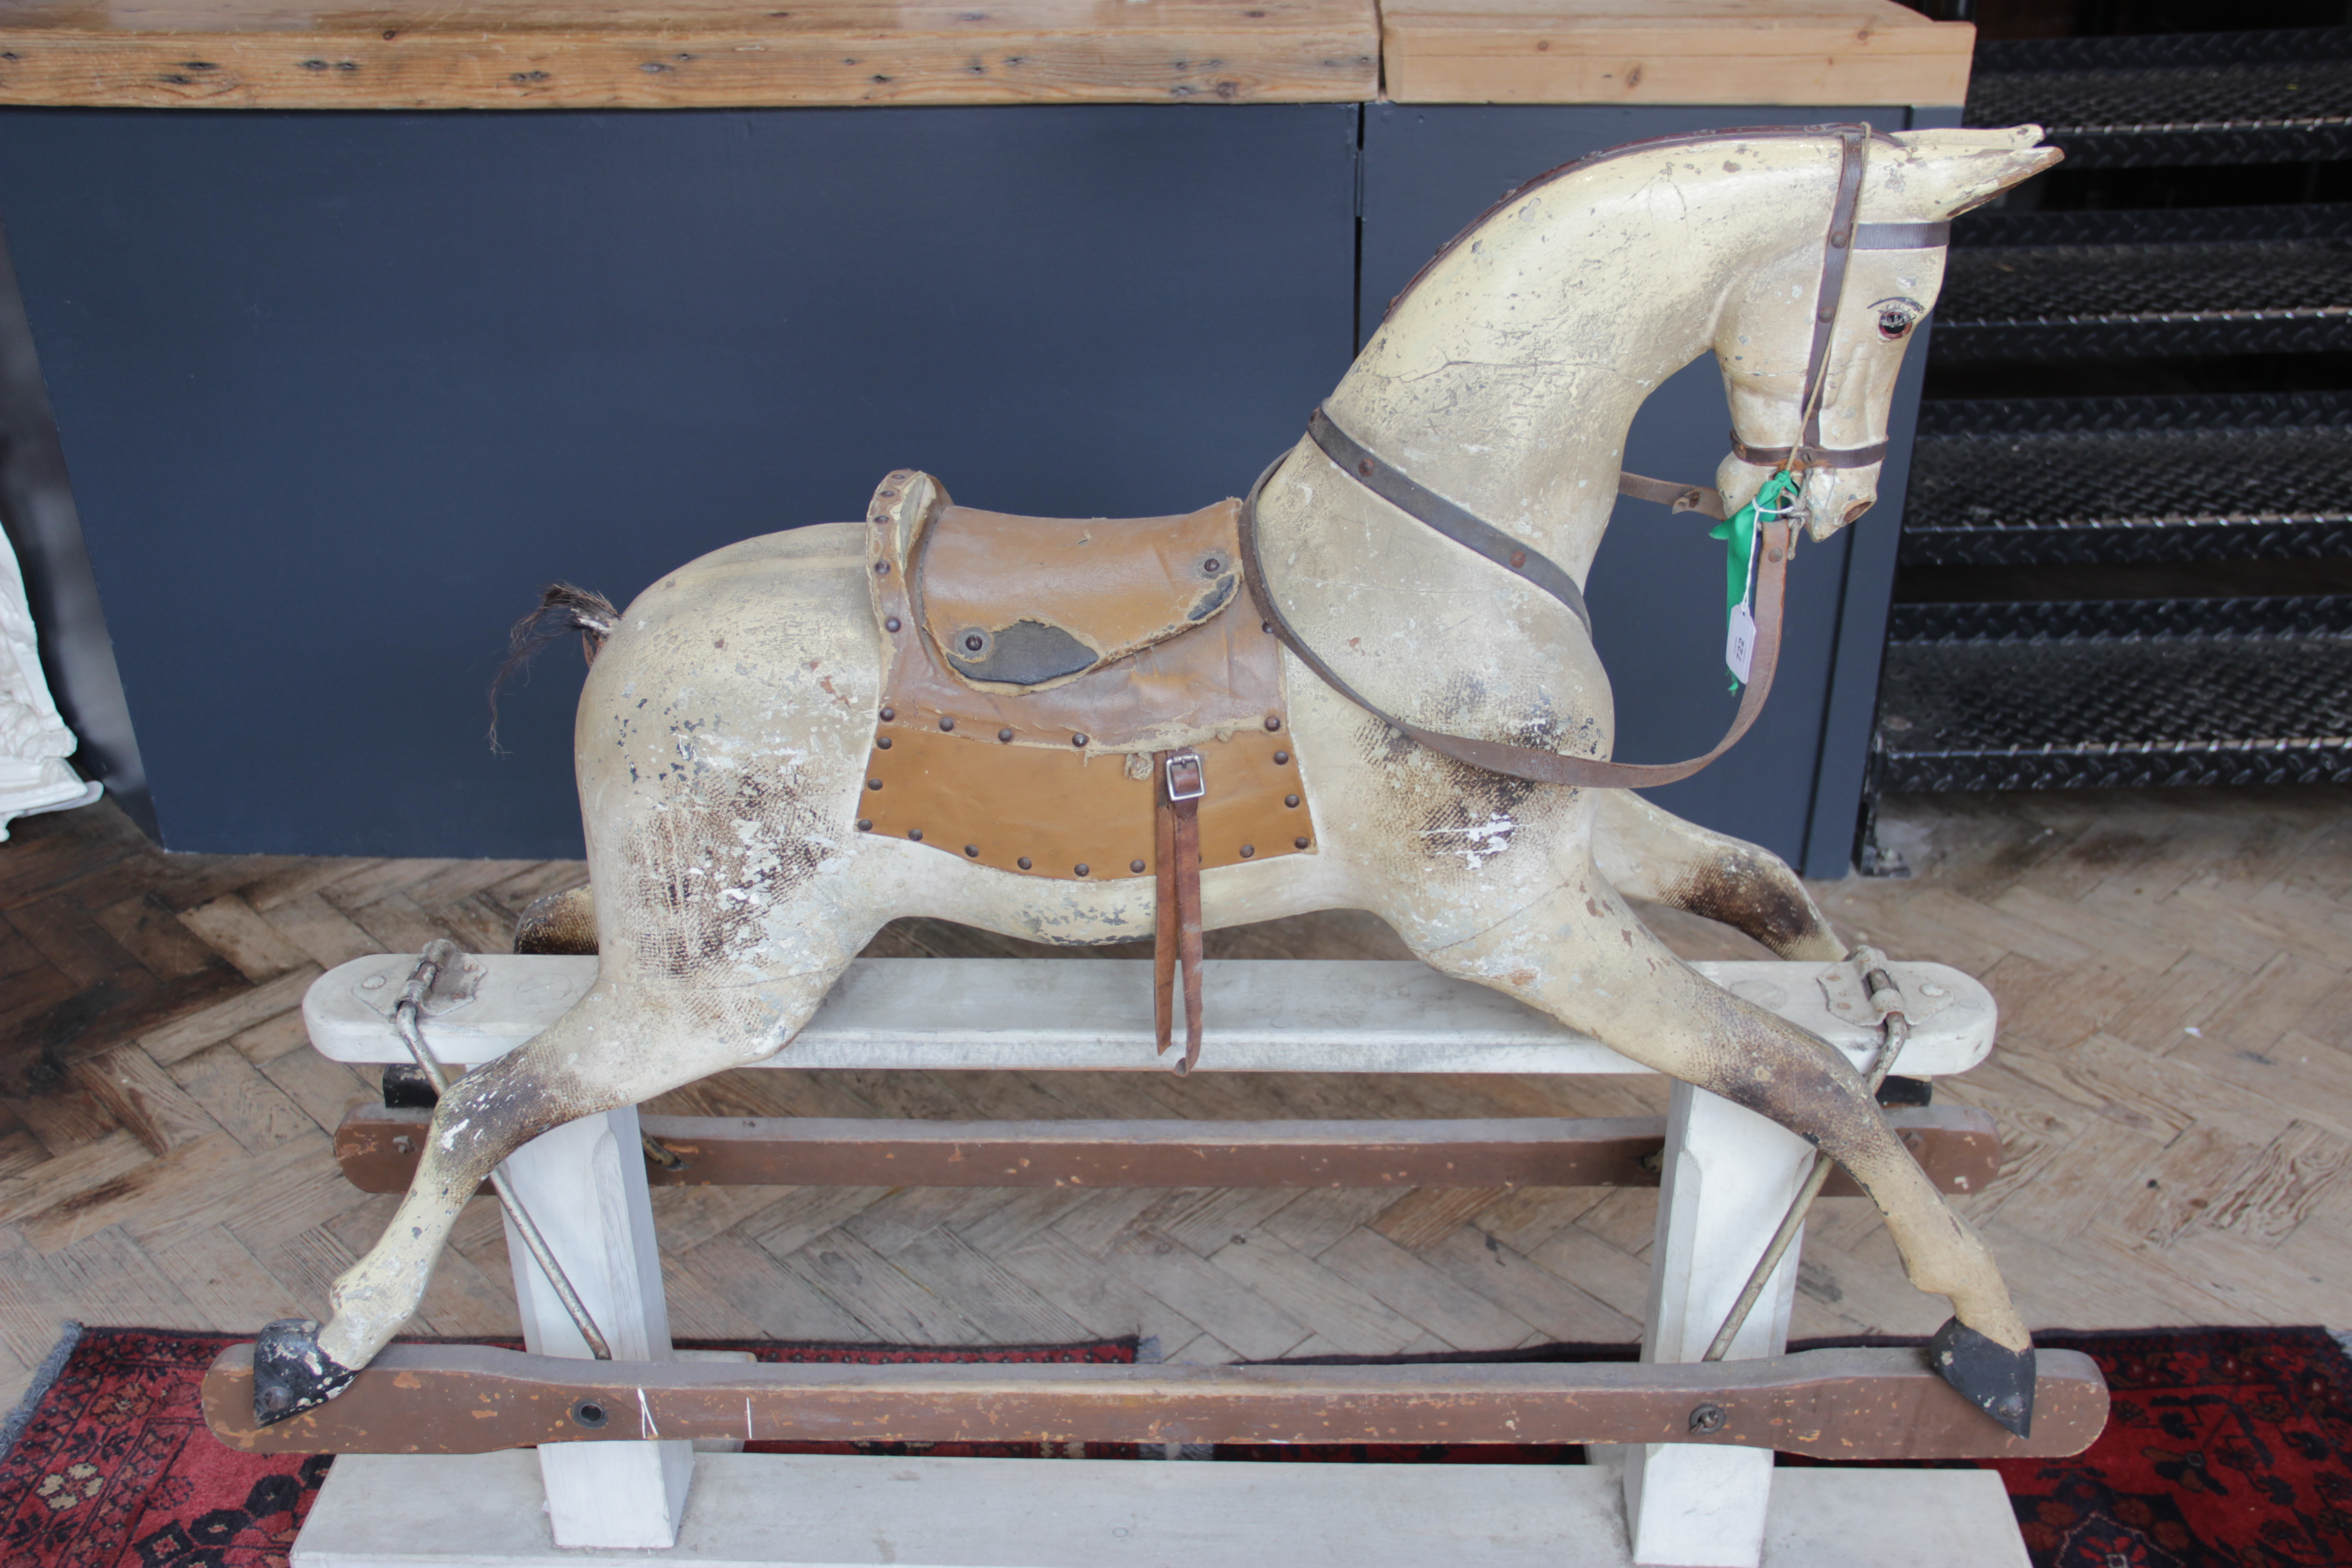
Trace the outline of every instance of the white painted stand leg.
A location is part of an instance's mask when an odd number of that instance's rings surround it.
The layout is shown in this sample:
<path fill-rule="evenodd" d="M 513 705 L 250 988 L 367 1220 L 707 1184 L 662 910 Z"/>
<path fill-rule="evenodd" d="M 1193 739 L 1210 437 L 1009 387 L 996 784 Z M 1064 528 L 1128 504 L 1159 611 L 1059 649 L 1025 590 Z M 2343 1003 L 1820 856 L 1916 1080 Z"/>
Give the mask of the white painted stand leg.
<path fill-rule="evenodd" d="M 631 1107 L 580 1120 L 539 1137 L 509 1158 L 509 1181 L 619 1361 L 672 1359 L 666 1301 L 642 1154 L 637 1110 Z M 562 1547 L 668 1548 L 676 1542 L 694 1468 L 691 1444 L 681 1440 L 549 1445 L 536 1450 L 554 1540 Z M 509 1221 L 507 1233 L 527 1347 L 536 1353 L 586 1359 L 590 1352 Z M 614 1411 L 616 1421 L 638 1420 L 636 1411 Z"/>
<path fill-rule="evenodd" d="M 1696 1362 L 1702 1358 L 1805 1177 L 1813 1151 L 1809 1143 L 1769 1120 L 1690 1085 L 1676 1083 L 1672 1091 L 1643 1353 L 1645 1362 Z M 1764 1449 L 1662 1444 L 1625 1451 L 1624 1492 L 1633 1561 L 1675 1568 L 1755 1568 L 1762 1562 L 1775 1456 Z M 1732 1360 L 1768 1357 L 1785 1348 L 1801 1237 L 1787 1253 L 1728 1353 Z"/>

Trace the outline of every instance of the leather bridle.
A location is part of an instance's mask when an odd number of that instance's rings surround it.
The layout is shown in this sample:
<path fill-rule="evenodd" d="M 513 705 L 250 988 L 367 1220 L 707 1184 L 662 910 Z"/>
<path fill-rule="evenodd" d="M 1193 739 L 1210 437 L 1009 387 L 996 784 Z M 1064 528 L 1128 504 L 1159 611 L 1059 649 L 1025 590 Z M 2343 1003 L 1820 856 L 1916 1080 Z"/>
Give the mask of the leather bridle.
<path fill-rule="evenodd" d="M 1688 778 L 1740 741 L 1761 712 L 1777 668 L 1788 563 L 1795 546 L 1795 520 L 1788 513 L 1759 517 L 1755 581 L 1757 634 L 1748 679 L 1731 726 L 1716 746 L 1701 756 L 1665 764 L 1633 764 L 1426 730 L 1389 713 L 1357 691 L 1292 626 L 1266 582 L 1256 530 L 1257 503 L 1263 489 L 1290 453 L 1267 467 L 1243 501 L 1238 525 L 1244 574 L 1269 629 L 1321 679 L 1419 744 L 1482 769 L 1538 783 L 1601 788 L 1651 787 Z M 1855 125 L 1710 132 L 1637 142 L 1600 156 L 1615 157 L 1677 145 L 1741 137 L 1836 136 L 1841 146 L 1838 179 L 1823 244 L 1797 441 L 1783 447 L 1752 447 L 1732 433 L 1732 450 L 1741 461 L 1784 471 L 1865 467 L 1884 459 L 1887 442 L 1844 449 L 1821 445 L 1820 409 L 1830 368 L 1830 352 L 1851 256 L 1855 249 L 1933 248 L 1948 242 L 1948 223 L 1856 223 L 1871 127 Z M 1590 634 L 1592 621 L 1580 587 L 1558 564 L 1379 458 L 1318 408 L 1309 419 L 1308 437 L 1334 466 L 1389 504 L 1546 592 L 1576 614 Z M 1620 493 L 1723 519 L 1723 499 L 1712 489 L 1620 473 Z M 1598 160 L 1583 159 L 1507 195 L 1497 210 L 1538 185 Z"/>

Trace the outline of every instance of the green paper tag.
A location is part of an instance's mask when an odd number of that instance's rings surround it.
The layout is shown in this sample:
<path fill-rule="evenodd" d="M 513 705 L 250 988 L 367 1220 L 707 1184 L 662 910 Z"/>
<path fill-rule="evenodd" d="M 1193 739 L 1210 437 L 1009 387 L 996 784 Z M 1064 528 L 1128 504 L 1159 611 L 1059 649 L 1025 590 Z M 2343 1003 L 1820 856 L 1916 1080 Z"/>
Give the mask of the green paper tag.
<path fill-rule="evenodd" d="M 1776 513 L 1802 483 L 1795 474 L 1783 469 L 1768 479 L 1750 501 L 1712 530 L 1708 537 L 1727 542 L 1727 664 L 1734 677 L 1734 690 L 1748 680 L 1756 629 L 1752 611 L 1755 556 L 1759 510 Z"/>

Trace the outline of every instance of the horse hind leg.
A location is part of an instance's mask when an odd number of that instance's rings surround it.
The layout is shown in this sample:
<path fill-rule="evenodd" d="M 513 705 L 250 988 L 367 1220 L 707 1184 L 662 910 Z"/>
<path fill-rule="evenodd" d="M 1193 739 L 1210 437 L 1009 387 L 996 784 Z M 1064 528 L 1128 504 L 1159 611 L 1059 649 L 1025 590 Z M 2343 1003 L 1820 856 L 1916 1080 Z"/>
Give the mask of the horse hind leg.
<path fill-rule="evenodd" d="M 1494 986 L 1591 1035 L 1630 1058 L 1762 1114 L 1805 1138 L 1844 1167 L 1881 1210 L 1915 1287 L 1949 1299 L 1955 1317 L 1937 1336 L 1933 1358 L 1940 1374 L 2000 1424 L 2021 1434 L 2030 1426 L 2034 1363 L 2031 1339 L 1986 1245 L 1944 1199 L 1887 1125 L 1864 1079 L 1842 1055 L 1805 1031 L 1708 982 L 1679 961 L 1643 926 L 1602 878 L 1587 868 L 1543 899 L 1472 937 L 1419 954 L 1439 971 Z"/>
<path fill-rule="evenodd" d="M 1628 790 L 1599 791 L 1593 837 L 1593 860 L 1612 885 L 1624 894 L 1680 910 L 1735 928 L 1786 959 L 1835 962 L 1849 952 L 1797 875 L 1782 859 L 1759 847 L 1704 828 L 1660 809 Z"/>
<path fill-rule="evenodd" d="M 467 1203 L 500 1162 L 530 1139 L 572 1121 L 639 1101 L 774 1053 L 812 1016 L 839 972 L 837 968 L 736 989 L 692 994 L 601 983 L 560 1019 L 524 1045 L 455 1081 L 436 1107 L 410 1188 L 378 1242 L 331 1288 L 331 1320 L 323 1326 L 299 1319 L 271 1324 L 256 1347 L 256 1420 L 266 1425 L 319 1405 L 342 1390 L 415 1313 L 449 1233 Z"/>

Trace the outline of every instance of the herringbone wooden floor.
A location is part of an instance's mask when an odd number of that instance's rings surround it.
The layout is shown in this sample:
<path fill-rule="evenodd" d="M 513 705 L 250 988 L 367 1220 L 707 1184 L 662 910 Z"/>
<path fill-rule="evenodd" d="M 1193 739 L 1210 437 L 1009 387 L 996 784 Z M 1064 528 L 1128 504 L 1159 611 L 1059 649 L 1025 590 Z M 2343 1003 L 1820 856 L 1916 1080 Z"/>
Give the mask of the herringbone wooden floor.
<path fill-rule="evenodd" d="M 2005 1175 L 1962 1206 L 1992 1240 L 2030 1320 L 2042 1327 L 2331 1321 L 2352 1319 L 2352 790 L 1950 797 L 1893 803 L 1886 832 L 1919 870 L 1914 880 L 1824 883 L 1816 890 L 1850 936 L 1983 975 L 2004 1009 L 1995 1059 L 1939 1092 L 1994 1110 L 2009 1141 Z M 298 1004 L 324 966 L 449 935 L 476 951 L 503 951 L 522 904 L 583 878 L 577 864 L 163 857 L 105 805 L 19 822 L 0 864 L 0 1402 L 10 1401 L 63 1320 L 247 1331 L 292 1310 L 321 1311 L 328 1282 L 373 1239 L 394 1200 L 359 1195 L 336 1174 L 327 1130 L 375 1086 L 307 1049 Z M 1177 1361 L 1633 1339 L 1644 1297 L 1654 1193 L 1573 1190 L 1349 1192 L 782 1189 L 672 1190 L 656 1195 L 677 1334 L 918 1342 L 1034 1342 L 1141 1331 Z M 1643 1114 L 1663 1105 L 1663 1085 L 1637 1080 L 765 1073 L 719 1078 L 662 1102 L 667 1110 L 951 1117 Z M 1944 1309 L 1906 1287 L 1874 1212 L 1853 1199 L 1826 1201 L 1806 1239 L 1798 1332 L 1929 1331 Z M 470 1208 L 414 1331 L 457 1335 L 512 1331 L 513 1309 L 499 1222 L 487 1199 Z M 1338 913 L 1214 935 L 1212 956 L 1403 957 L 1369 917 Z M 1045 952 L 932 922 L 904 922 L 875 945 L 887 953 Z M 1661 910 L 1658 926 L 1689 957 L 1758 955 L 1744 938 Z"/>

